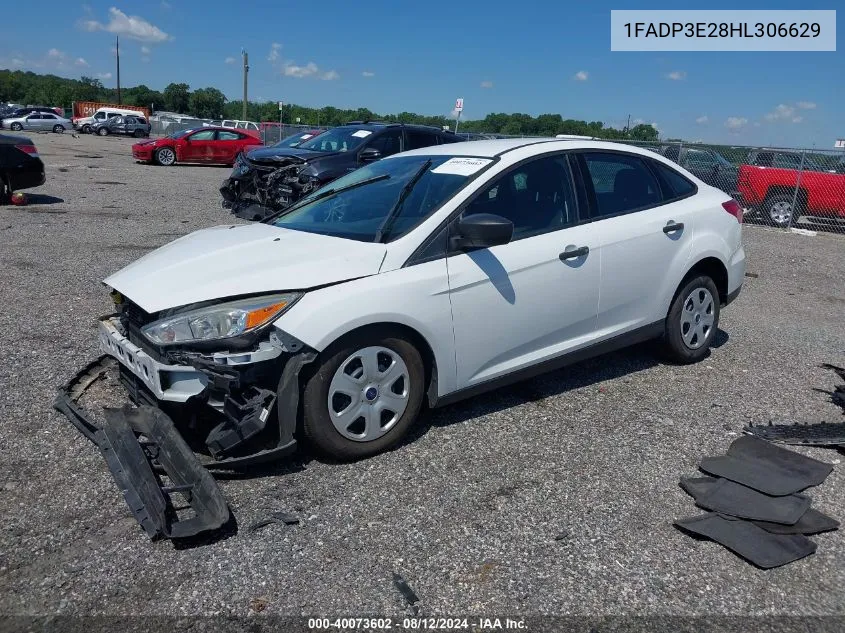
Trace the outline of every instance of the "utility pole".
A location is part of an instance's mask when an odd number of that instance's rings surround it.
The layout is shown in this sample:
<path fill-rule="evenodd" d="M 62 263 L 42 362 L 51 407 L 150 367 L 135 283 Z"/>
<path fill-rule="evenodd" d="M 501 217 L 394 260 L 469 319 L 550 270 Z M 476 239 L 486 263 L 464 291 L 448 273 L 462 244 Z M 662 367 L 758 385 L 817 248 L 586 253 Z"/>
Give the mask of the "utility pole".
<path fill-rule="evenodd" d="M 247 120 L 248 87 L 248 73 L 249 69 L 248 60 L 248 53 L 242 48 L 243 66 L 243 93 L 242 116 L 242 120 Z"/>
<path fill-rule="evenodd" d="M 122 103 L 121 99 L 120 76 L 120 69 L 119 46 L 119 38 L 120 37 L 116 36 L 116 65 L 117 63 L 116 71 L 117 93 L 117 99 L 118 105 Z"/>

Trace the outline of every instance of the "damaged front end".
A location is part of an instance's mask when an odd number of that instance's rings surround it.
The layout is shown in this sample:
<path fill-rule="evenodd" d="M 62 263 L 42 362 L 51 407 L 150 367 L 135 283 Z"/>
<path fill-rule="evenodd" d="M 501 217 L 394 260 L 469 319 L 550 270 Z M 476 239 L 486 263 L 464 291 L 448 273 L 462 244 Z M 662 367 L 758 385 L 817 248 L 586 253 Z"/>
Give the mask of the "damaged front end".
<path fill-rule="evenodd" d="M 213 351 L 202 346 L 156 346 L 140 330 L 156 319 L 128 300 L 121 301 L 118 313 L 99 320 L 99 344 L 104 356 L 82 369 L 59 393 L 54 405 L 90 440 L 99 447 L 132 512 L 150 537 L 181 538 L 220 528 L 229 521 L 229 509 L 209 470 L 243 468 L 278 459 L 296 450 L 294 435 L 299 404 L 299 372 L 317 353 L 271 325 L 227 344 L 227 351 Z M 105 410 L 105 422 L 98 425 L 79 403 L 86 389 L 106 373 L 116 371 L 134 406 Z M 174 495 L 180 495 L 193 511 L 193 515 L 184 519 Z"/>
<path fill-rule="evenodd" d="M 317 187 L 320 183 L 304 159 L 293 156 L 280 156 L 257 159 L 251 159 L 244 154 L 239 154 L 231 175 L 219 189 L 223 198 L 222 205 L 235 215 L 246 220 L 260 221 L 288 207 Z"/>

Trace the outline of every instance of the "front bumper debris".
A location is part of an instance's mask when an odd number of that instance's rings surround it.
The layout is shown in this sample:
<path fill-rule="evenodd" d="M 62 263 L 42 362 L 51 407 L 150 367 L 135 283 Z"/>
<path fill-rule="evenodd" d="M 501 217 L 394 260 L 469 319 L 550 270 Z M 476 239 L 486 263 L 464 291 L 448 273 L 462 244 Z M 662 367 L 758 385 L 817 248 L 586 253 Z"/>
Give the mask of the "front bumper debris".
<path fill-rule="evenodd" d="M 239 171 L 237 165 L 231 177 L 226 179 L 220 188 L 222 199 L 222 206 L 238 217 L 248 220 L 260 221 L 288 207 L 315 188 L 317 183 L 310 179 L 300 180 L 299 174 L 304 164 L 302 161 L 281 161 L 276 164 L 257 163 L 242 157 L 241 162 L 247 169 Z"/>

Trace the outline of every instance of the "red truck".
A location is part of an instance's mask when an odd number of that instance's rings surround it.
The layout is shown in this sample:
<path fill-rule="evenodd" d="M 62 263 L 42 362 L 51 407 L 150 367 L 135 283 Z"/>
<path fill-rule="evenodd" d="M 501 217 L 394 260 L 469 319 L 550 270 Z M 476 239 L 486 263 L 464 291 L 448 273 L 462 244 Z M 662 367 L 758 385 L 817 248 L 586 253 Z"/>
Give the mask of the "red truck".
<path fill-rule="evenodd" d="M 739 167 L 738 178 L 738 188 L 745 206 L 759 211 L 764 221 L 774 226 L 785 227 L 793 223 L 802 215 L 827 220 L 845 221 L 845 174 L 805 170 L 801 172 L 791 169 L 743 164 Z"/>

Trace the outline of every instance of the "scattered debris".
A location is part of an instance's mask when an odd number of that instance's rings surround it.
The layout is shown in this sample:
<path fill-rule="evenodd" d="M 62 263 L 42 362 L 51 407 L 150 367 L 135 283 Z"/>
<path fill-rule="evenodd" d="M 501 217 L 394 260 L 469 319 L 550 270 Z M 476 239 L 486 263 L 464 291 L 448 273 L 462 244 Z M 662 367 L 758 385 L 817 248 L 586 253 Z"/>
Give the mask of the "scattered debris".
<path fill-rule="evenodd" d="M 20 192 L 13 192 L 10 199 L 12 204 L 16 206 L 25 206 L 27 203 L 27 199 L 26 195 Z"/>
<path fill-rule="evenodd" d="M 817 232 L 812 230 L 797 228 L 793 227 L 789 229 L 792 233 L 807 236 L 816 236 Z"/>
<path fill-rule="evenodd" d="M 415 615 L 419 613 L 419 602 L 421 601 L 402 576 L 394 572 L 392 576 L 393 583 L 397 590 L 402 594 L 409 606 L 411 606 Z"/>
<path fill-rule="evenodd" d="M 293 514 L 281 511 L 276 512 L 272 512 L 269 517 L 260 520 L 252 524 L 248 528 L 250 532 L 254 532 L 262 528 L 272 524 L 293 525 L 299 524 L 300 522 L 299 518 Z"/>
<path fill-rule="evenodd" d="M 755 279 L 759 277 L 759 274 L 751 272 L 746 272 L 745 275 L 745 277 L 751 278 L 755 278 Z"/>
<path fill-rule="evenodd" d="M 252 611 L 259 612 L 265 611 L 269 604 L 269 598 L 265 597 L 255 597 L 250 602 L 250 608 Z"/>
<path fill-rule="evenodd" d="M 555 541 L 561 541 L 566 539 L 570 536 L 570 532 L 566 529 L 563 529 L 559 531 L 559 532 L 554 538 Z"/>

